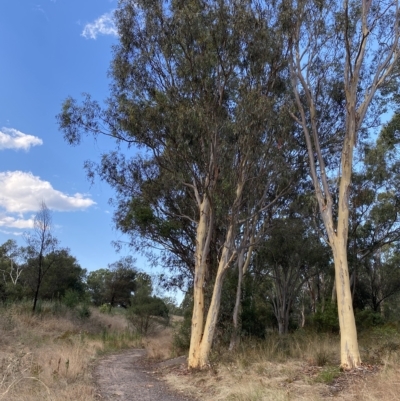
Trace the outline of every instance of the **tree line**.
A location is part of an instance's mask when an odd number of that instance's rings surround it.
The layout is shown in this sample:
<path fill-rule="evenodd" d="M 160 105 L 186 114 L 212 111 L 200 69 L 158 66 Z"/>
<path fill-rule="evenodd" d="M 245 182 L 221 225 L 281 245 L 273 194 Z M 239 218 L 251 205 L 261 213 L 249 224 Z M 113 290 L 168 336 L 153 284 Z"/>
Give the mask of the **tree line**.
<path fill-rule="evenodd" d="M 112 81 L 108 98 L 103 105 L 86 94 L 81 102 L 68 96 L 57 121 L 68 143 L 78 144 L 84 135 L 109 136 L 115 140 L 116 149 L 103 155 L 100 162 L 88 161 L 86 167 L 89 178 L 100 177 L 114 188 L 116 196 L 115 225 L 131 237 L 131 247 L 171 272 L 164 276 L 166 285 L 186 286 L 192 293 L 191 333 L 188 363 L 191 368 L 207 366 L 210 352 L 226 302 L 224 291 L 230 277 L 237 285 L 231 300 L 232 331 L 231 348 L 235 347 L 242 332 L 246 296 L 252 279 L 264 285 L 259 296 L 270 301 L 280 334 L 288 331 L 291 311 L 297 306 L 304 321 L 307 306 L 315 313 L 324 310 L 327 298 L 335 300 L 341 341 L 341 367 L 351 369 L 360 365 L 354 308 L 383 310 L 387 299 L 397 293 L 398 201 L 398 165 L 397 161 L 399 21 L 398 2 L 282 0 L 278 1 L 233 0 L 141 1 L 126 0 L 120 3 L 114 15 L 120 41 L 114 46 L 110 74 Z M 388 111 L 394 118 L 382 128 L 381 116 Z"/>
<path fill-rule="evenodd" d="M 27 300 L 32 300 L 32 311 L 37 312 L 39 302 L 46 301 L 51 301 L 63 303 L 69 307 L 75 307 L 80 303 L 101 307 L 105 313 L 117 307 L 129 309 L 131 323 L 136 327 L 139 321 L 140 332 L 146 331 L 151 316 L 157 316 L 167 319 L 170 313 L 180 313 L 173 300 L 169 298 L 162 299 L 153 295 L 153 279 L 147 274 L 138 270 L 132 257 L 123 257 L 116 262 L 109 264 L 107 268 L 103 268 L 89 272 L 81 267 L 78 261 L 71 253 L 69 249 L 60 246 L 58 239 L 54 236 L 51 211 L 47 207 L 43 201 L 39 210 L 35 216 L 33 229 L 25 234 L 26 246 L 19 246 L 15 240 L 8 240 L 0 246 L 0 300 L 6 304 Z M 147 326 L 142 328 L 144 318 Z"/>

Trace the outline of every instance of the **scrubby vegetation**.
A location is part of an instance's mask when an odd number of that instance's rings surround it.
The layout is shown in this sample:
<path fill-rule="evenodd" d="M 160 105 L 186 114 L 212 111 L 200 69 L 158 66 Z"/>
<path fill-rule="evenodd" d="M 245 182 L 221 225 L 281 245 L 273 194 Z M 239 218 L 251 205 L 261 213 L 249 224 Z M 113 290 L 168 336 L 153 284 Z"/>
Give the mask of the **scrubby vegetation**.
<path fill-rule="evenodd" d="M 130 329 L 124 317 L 118 314 L 102 314 L 90 307 L 90 314 L 82 312 L 83 305 L 74 309 L 59 303 L 46 301 L 41 303 L 36 313 L 32 314 L 30 301 L 0 306 L 0 339 L 1 343 L 0 370 L 0 399 L 12 401 L 55 400 L 76 400 L 89 401 L 95 399 L 95 389 L 91 372 L 91 367 L 95 358 L 105 352 L 119 350 L 123 348 L 141 346 L 141 337 Z"/>

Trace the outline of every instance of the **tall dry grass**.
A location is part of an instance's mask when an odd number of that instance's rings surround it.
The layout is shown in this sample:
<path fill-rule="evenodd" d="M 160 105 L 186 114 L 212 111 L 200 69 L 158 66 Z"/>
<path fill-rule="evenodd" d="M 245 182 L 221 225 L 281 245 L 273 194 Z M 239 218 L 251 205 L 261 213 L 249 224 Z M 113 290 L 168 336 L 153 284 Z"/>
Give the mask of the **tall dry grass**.
<path fill-rule="evenodd" d="M 172 387 L 205 401 L 218 400 L 252 401 L 308 400 L 312 401 L 332 399 L 353 401 L 357 400 L 380 401 L 398 400 L 400 392 L 400 335 L 398 329 L 393 327 L 386 327 L 367 332 L 360 336 L 360 345 L 364 367 L 356 372 L 348 373 L 341 372 L 339 368 L 339 337 L 334 335 L 298 332 L 288 336 L 269 335 L 265 341 L 244 341 L 236 352 L 229 352 L 224 348 L 214 350 L 210 362 L 210 369 L 205 371 L 197 371 L 187 374 L 174 370 L 164 372 L 164 378 Z"/>
<path fill-rule="evenodd" d="M 41 314 L 32 315 L 29 304 L 21 303 L 0 309 L 0 400 L 17 401 L 59 400 L 90 401 L 95 400 L 96 390 L 93 384 L 92 368 L 95 358 L 105 352 L 124 348 L 141 346 L 141 339 L 129 329 L 123 315 L 103 315 L 94 310 L 89 318 L 80 318 L 76 311 L 69 310 L 61 305 L 49 303 L 41 305 Z"/>

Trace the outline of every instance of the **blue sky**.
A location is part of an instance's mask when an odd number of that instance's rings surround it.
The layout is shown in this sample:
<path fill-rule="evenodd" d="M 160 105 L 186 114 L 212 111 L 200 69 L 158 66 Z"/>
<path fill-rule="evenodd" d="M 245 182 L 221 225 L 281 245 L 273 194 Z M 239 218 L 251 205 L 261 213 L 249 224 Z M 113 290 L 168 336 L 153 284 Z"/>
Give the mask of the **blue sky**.
<path fill-rule="evenodd" d="M 129 252 L 116 253 L 110 242 L 124 238 L 113 228 L 112 217 L 113 211 L 108 202 L 113 193 L 106 183 L 97 180 L 92 187 L 86 178 L 82 163 L 87 159 L 98 160 L 101 153 L 106 151 L 111 144 L 101 140 L 96 143 L 88 137 L 79 147 L 71 147 L 64 141 L 62 133 L 58 129 L 55 116 L 60 112 L 63 100 L 70 95 L 78 99 L 83 92 L 90 93 L 96 100 L 104 100 L 108 94 L 108 84 L 107 73 L 111 59 L 111 47 L 117 40 L 116 32 L 111 19 L 113 9 L 118 5 L 116 0 L 0 0 L 0 244 L 11 238 L 24 245 L 23 233 L 29 231 L 40 202 L 44 200 L 53 213 L 55 234 L 63 247 L 68 247 L 84 269 L 93 270 L 105 267 Z M 145 260 L 138 258 L 138 267 L 147 270 Z"/>

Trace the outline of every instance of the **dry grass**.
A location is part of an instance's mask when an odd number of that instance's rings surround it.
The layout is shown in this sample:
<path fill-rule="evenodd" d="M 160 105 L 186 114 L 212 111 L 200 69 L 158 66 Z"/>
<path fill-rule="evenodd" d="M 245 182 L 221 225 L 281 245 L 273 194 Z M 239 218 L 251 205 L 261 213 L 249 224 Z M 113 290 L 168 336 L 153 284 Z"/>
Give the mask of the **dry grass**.
<path fill-rule="evenodd" d="M 148 357 L 153 360 L 160 361 L 164 360 L 178 356 L 178 355 L 173 343 L 174 333 L 178 325 L 182 323 L 184 317 L 176 316 L 171 316 L 170 321 L 170 325 L 166 327 L 164 326 L 159 326 L 155 333 L 152 334 L 143 339 L 143 345 L 147 352 Z"/>
<path fill-rule="evenodd" d="M 340 373 L 338 356 L 339 344 L 337 336 L 320 335 L 301 333 L 282 338 L 273 335 L 263 342 L 246 342 L 237 352 L 229 353 L 225 350 L 214 352 L 211 361 L 211 369 L 206 371 L 188 372 L 173 370 L 164 373 L 164 378 L 172 387 L 205 401 L 233 400 L 231 401 L 327 400 L 333 397 L 338 400 L 354 401 L 358 400 L 379 401 L 399 400 L 400 390 L 400 336 L 398 332 L 389 330 L 389 333 L 372 332 L 360 339 L 362 357 L 366 364 L 365 368 L 355 373 Z"/>
<path fill-rule="evenodd" d="M 215 350 L 211 357 L 209 370 L 193 372 L 171 367 L 164 368 L 164 378 L 172 387 L 205 401 L 254 401 L 307 400 L 312 401 L 332 399 L 351 401 L 390 401 L 399 399 L 400 389 L 400 335 L 396 326 L 372 331 L 360 337 L 361 356 L 368 368 L 356 374 L 342 374 L 338 368 L 339 341 L 337 336 L 308 334 L 300 332 L 282 339 L 272 334 L 263 342 L 247 341 L 236 352 L 230 353 L 224 348 Z M 30 306 L 15 305 L 0 311 L 0 400 L 15 401 L 95 401 L 96 393 L 91 372 L 97 356 L 105 352 L 119 350 L 123 348 L 143 346 L 147 349 L 149 357 L 155 360 L 163 360 L 177 355 L 173 345 L 173 333 L 178 320 L 170 327 L 164 328 L 155 335 L 142 340 L 133 334 L 122 315 L 102 314 L 93 309 L 89 319 L 79 319 L 74 311 L 54 310 L 54 305 L 43 305 L 41 315 L 31 315 Z"/>
<path fill-rule="evenodd" d="M 93 310 L 91 317 L 83 320 L 78 318 L 75 312 L 66 310 L 55 310 L 52 304 L 43 305 L 41 315 L 32 315 L 29 306 L 22 304 L 0 310 L 0 343 L 1 347 L 0 360 L 0 400 L 15 401 L 59 400 L 84 401 L 91 401 L 95 399 L 95 389 L 93 385 L 91 373 L 91 366 L 96 356 L 109 350 L 117 350 L 125 347 L 140 346 L 140 339 L 127 330 L 126 323 L 122 316 L 102 315 Z"/>

